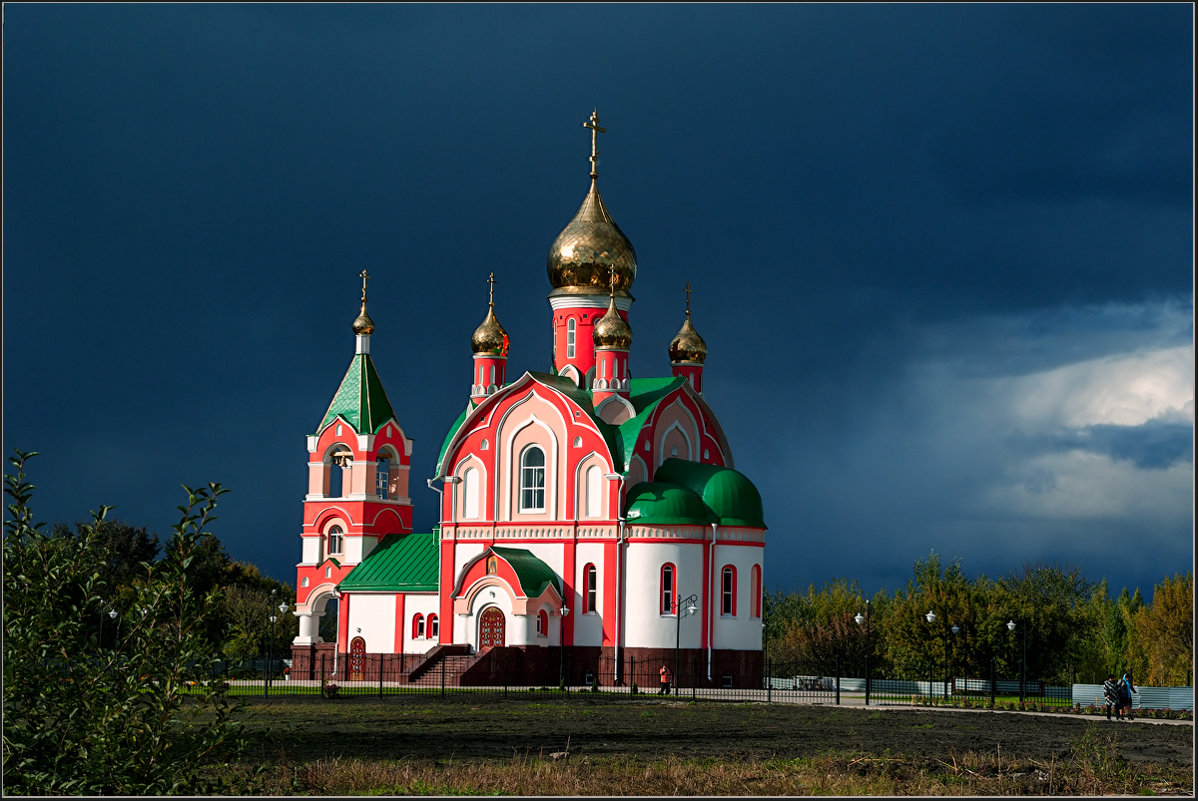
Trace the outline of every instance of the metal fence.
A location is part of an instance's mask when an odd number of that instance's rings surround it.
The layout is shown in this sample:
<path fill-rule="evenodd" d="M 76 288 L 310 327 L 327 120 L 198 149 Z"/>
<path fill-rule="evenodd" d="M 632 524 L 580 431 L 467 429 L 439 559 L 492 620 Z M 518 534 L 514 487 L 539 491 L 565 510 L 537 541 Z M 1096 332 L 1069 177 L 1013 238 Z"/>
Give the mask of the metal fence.
<path fill-rule="evenodd" d="M 449 695 L 503 695 L 549 692 L 572 694 L 591 691 L 625 696 L 658 695 L 696 699 L 776 703 L 946 705 L 998 708 L 1058 707 L 1101 705 L 1101 688 L 1097 685 L 1058 685 L 998 676 L 904 679 L 842 675 L 837 663 L 829 674 L 812 663 L 767 661 L 757 672 L 745 673 L 743 662 L 710 660 L 695 651 L 668 659 L 623 658 L 618 666 L 609 656 L 572 662 L 568 653 L 559 652 L 557 660 L 542 658 L 534 664 L 521 650 L 500 648 L 484 654 L 447 654 L 431 660 L 410 655 L 371 655 L 371 660 L 353 665 L 333 657 L 315 662 L 301 679 L 291 674 L 281 661 L 265 665 L 262 660 L 235 668 L 220 666 L 207 678 L 226 684 L 232 694 L 265 696 L 320 695 L 328 698 L 412 694 L 445 697 Z M 1192 688 L 1143 688 L 1134 699 L 1136 708 L 1193 709 Z M 661 666 L 668 667 L 669 683 L 662 683 Z"/>

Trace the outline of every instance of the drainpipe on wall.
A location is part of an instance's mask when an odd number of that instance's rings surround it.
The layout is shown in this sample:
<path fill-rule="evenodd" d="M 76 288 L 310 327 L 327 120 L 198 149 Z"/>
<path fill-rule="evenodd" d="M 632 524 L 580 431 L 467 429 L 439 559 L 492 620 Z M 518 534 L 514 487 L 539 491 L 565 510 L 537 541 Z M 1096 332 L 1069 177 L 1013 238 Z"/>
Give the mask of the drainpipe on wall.
<path fill-rule="evenodd" d="M 708 594 L 709 620 L 709 632 L 707 654 L 707 680 L 712 681 L 712 668 L 715 610 L 713 586 L 714 586 L 715 567 L 714 552 L 717 530 L 717 523 L 712 523 L 712 538 L 709 553 L 709 571 Z"/>
<path fill-rule="evenodd" d="M 625 523 L 624 517 L 621 513 L 622 497 L 622 491 L 626 475 L 615 473 L 603 475 L 606 479 L 619 481 L 616 503 L 618 529 L 615 592 L 614 651 L 613 685 L 618 683 L 620 676 L 620 670 L 621 614 L 624 603 L 621 592 L 622 582 Z"/>

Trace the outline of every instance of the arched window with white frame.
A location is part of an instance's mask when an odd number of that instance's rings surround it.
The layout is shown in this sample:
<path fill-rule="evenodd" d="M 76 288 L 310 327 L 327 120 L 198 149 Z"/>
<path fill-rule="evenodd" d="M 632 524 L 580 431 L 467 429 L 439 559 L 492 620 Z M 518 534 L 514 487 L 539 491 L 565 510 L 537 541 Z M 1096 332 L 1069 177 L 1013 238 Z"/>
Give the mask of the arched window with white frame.
<path fill-rule="evenodd" d="M 538 445 L 529 445 L 522 452 L 520 458 L 520 512 L 545 512 L 545 453 Z"/>
<path fill-rule="evenodd" d="M 721 615 L 736 616 L 736 571 L 733 566 L 729 565 L 723 568 L 721 572 Z"/>
<path fill-rule="evenodd" d="M 425 617 L 421 614 L 416 614 L 413 619 L 412 634 L 413 639 L 423 639 L 425 635 Z"/>
<path fill-rule="evenodd" d="M 430 639 L 436 639 L 439 635 L 439 620 L 437 614 L 429 614 L 427 620 L 427 634 Z"/>
<path fill-rule="evenodd" d="M 576 322 L 574 318 L 569 318 L 567 325 L 567 358 L 575 358 Z"/>
<path fill-rule="evenodd" d="M 675 564 L 667 563 L 661 567 L 660 596 L 660 614 L 665 615 L 675 614 L 675 607 L 677 572 Z"/>

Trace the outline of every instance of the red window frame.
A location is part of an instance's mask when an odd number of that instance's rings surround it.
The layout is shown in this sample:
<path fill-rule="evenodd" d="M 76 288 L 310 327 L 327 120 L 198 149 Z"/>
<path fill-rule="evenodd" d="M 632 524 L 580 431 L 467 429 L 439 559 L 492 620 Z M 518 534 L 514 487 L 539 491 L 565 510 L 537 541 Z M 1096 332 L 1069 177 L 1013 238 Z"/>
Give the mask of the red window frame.
<path fill-rule="evenodd" d="M 438 637 L 439 633 L 439 620 L 437 614 L 430 614 L 427 619 L 427 634 L 428 638 L 434 639 Z"/>
<path fill-rule="evenodd" d="M 413 616 L 412 635 L 413 639 L 420 639 L 424 638 L 425 626 L 424 616 L 421 614 L 417 614 Z"/>
<path fill-rule="evenodd" d="M 597 610 L 597 569 L 593 563 L 588 563 L 584 569 L 584 613 L 595 613 Z"/>
<path fill-rule="evenodd" d="M 672 563 L 664 563 L 661 569 L 660 591 L 659 595 L 660 609 L 660 614 L 665 615 L 676 614 L 675 601 L 677 594 L 677 567 Z"/>
<path fill-rule="evenodd" d="M 761 618 L 762 594 L 762 585 L 761 580 L 762 570 L 761 565 L 755 564 L 752 569 L 751 576 L 752 588 L 752 618 Z"/>
<path fill-rule="evenodd" d="M 737 578 L 735 566 L 727 565 L 721 569 L 721 615 L 736 616 L 736 592 Z"/>
<path fill-rule="evenodd" d="M 537 634 L 541 636 L 547 636 L 548 632 L 548 613 L 543 609 L 539 611 L 537 618 Z"/>

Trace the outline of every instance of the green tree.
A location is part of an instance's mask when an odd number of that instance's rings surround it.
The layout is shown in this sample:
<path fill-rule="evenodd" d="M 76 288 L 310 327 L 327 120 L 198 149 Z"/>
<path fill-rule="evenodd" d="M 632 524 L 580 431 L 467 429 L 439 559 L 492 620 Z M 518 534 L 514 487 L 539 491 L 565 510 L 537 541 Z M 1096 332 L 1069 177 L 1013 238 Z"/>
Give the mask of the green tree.
<path fill-rule="evenodd" d="M 1192 679 L 1193 659 L 1193 608 L 1194 589 L 1192 572 L 1187 571 L 1184 575 L 1176 575 L 1163 581 L 1155 586 L 1151 605 L 1139 608 L 1132 617 L 1135 636 L 1143 651 L 1146 669 L 1137 669 L 1138 680 L 1151 686 L 1189 685 Z"/>
<path fill-rule="evenodd" d="M 217 498 L 226 491 L 217 483 L 196 491 L 185 487 L 188 499 L 159 562 L 141 561 L 128 584 L 128 605 L 119 608 L 111 639 L 97 640 L 90 625 L 110 605 L 113 589 L 104 578 L 106 506 L 68 536 L 45 534 L 31 511 L 34 486 L 25 479 L 26 462 L 36 454 L 17 451 L 4 478 L 9 500 L 4 542 L 4 784 L 10 794 L 152 795 L 221 792 L 221 772 L 210 765 L 228 748 L 238 745 L 239 727 L 232 718 L 235 709 L 220 682 L 209 680 L 208 663 L 216 645 L 206 636 L 220 601 L 217 591 L 198 592 L 192 580 L 196 555 L 212 535 L 204 529 L 213 521 Z"/>

